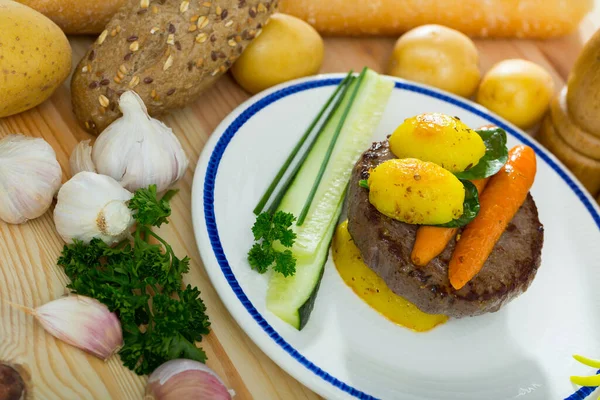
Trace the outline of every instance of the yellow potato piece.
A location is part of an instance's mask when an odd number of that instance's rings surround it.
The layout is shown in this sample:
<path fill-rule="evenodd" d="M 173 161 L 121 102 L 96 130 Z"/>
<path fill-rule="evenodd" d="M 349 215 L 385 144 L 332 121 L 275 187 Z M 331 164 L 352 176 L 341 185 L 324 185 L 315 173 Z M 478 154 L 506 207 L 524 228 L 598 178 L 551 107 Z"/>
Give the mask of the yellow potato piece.
<path fill-rule="evenodd" d="M 333 259 L 337 270 L 344 281 L 359 297 L 373 308 L 392 322 L 418 332 L 428 331 L 448 320 L 447 316 L 424 313 L 412 303 L 402 297 L 397 295 L 386 285 L 385 281 L 365 264 L 359 250 L 348 231 L 348 221 L 344 221 L 337 228 L 332 244 Z"/>
<path fill-rule="evenodd" d="M 394 47 L 387 71 L 391 75 L 434 86 L 461 96 L 468 97 L 474 93 L 480 80 L 479 61 L 478 51 L 472 40 L 462 33 L 448 27 L 437 25 L 422 25 L 407 32 L 399 38 Z"/>
<path fill-rule="evenodd" d="M 452 172 L 460 172 L 476 165 L 486 152 L 485 144 L 479 135 L 465 124 L 455 117 L 437 113 L 428 113 L 419 115 L 406 119 L 395 131 L 389 139 L 390 149 L 398 158 L 414 158 L 435 163 Z"/>
<path fill-rule="evenodd" d="M 51 96 L 54 91 L 68 76 L 71 68 L 71 49 L 67 38 L 57 25 L 40 13 L 28 7 L 13 1 L 0 0 L 0 118 L 21 112 L 36 106 Z"/>
<path fill-rule="evenodd" d="M 379 165 L 371 171 L 368 181 L 370 202 L 378 211 L 387 216 L 406 223 L 434 225 L 446 223 L 462 215 L 465 192 L 464 186 L 452 173 L 436 164 L 410 158 L 389 160 Z"/>
<path fill-rule="evenodd" d="M 261 35 L 250 44 L 231 68 L 232 73 L 236 81 L 247 91 L 254 94 L 280 83 L 306 76 L 316 74 L 320 69 L 324 55 L 324 43 L 317 31 L 309 24 L 295 17 L 279 13 L 271 16 L 269 23 L 263 29 Z"/>
<path fill-rule="evenodd" d="M 554 83 L 552 77 L 544 68 L 530 61 L 518 59 L 508 59 L 500 62 L 492 67 L 483 78 L 477 94 L 477 102 L 521 128 L 529 128 L 539 121 L 547 110 L 554 92 Z"/>

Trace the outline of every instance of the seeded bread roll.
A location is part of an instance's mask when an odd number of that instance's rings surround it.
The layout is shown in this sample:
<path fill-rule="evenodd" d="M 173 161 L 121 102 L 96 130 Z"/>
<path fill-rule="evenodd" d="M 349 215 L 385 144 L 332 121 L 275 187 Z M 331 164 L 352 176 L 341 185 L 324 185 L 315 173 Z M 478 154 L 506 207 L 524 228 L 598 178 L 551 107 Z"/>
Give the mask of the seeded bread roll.
<path fill-rule="evenodd" d="M 118 98 L 125 90 L 133 90 L 143 99 L 151 116 L 158 116 L 171 109 L 182 107 L 196 99 L 202 91 L 215 82 L 235 61 L 254 37 L 258 35 L 277 5 L 277 0 L 192 0 L 128 0 L 125 6 L 114 16 L 78 65 L 72 79 L 72 99 L 74 111 L 81 124 L 91 133 L 98 134 L 121 115 L 118 105 Z"/>

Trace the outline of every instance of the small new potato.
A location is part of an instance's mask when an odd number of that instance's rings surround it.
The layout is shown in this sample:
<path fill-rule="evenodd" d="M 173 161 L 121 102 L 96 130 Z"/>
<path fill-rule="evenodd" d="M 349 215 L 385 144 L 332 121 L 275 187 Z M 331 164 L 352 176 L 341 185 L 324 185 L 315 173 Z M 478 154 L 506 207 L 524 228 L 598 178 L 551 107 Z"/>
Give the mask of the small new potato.
<path fill-rule="evenodd" d="M 389 139 L 390 149 L 398 158 L 415 158 L 425 161 L 432 162 L 452 172 L 461 172 L 477 164 L 486 151 L 485 144 L 478 134 L 457 118 L 438 113 L 426 113 L 406 119 L 394 132 Z"/>
<path fill-rule="evenodd" d="M 51 96 L 54 91 L 69 75 L 71 66 L 71 49 L 67 38 L 57 25 L 40 13 L 19 3 L 8 0 L 0 0 L 0 118 L 15 114 L 37 106 Z"/>
<path fill-rule="evenodd" d="M 399 38 L 395 45 L 388 67 L 388 74 L 433 86 L 461 96 L 468 97 L 474 94 L 480 79 L 479 58 L 477 49 L 472 41 L 465 35 L 453 29 L 438 25 L 424 25 L 409 31 Z"/>
<path fill-rule="evenodd" d="M 370 203 L 381 213 L 391 218 L 411 224 L 422 224 L 433 225 L 446 223 L 463 215 L 463 205 L 465 197 L 465 190 L 463 185 L 452 173 L 436 164 L 411 158 L 388 160 L 374 168 L 370 173 L 368 181 Z"/>
<path fill-rule="evenodd" d="M 247 91 L 254 94 L 277 84 L 298 78 L 315 74 L 319 71 L 323 60 L 324 52 L 324 46 L 322 38 L 312 26 L 297 18 L 286 14 L 274 14 L 262 31 L 261 35 L 252 42 L 235 63 L 231 70 L 236 81 Z"/>
<path fill-rule="evenodd" d="M 554 91 L 554 84 L 552 78 L 548 72 L 538 65 L 529 61 L 520 59 L 511 59 L 502 61 L 493 66 L 483 78 L 477 96 L 477 102 L 511 122 L 521 128 L 529 128 L 538 122 L 547 110 Z"/>

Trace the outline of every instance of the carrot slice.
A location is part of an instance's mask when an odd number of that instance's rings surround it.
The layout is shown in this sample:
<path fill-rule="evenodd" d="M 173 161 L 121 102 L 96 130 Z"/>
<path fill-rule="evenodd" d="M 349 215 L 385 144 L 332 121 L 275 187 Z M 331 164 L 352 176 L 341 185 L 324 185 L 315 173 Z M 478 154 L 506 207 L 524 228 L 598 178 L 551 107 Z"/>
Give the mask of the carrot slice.
<path fill-rule="evenodd" d="M 520 145 L 510 149 L 508 161 L 498 173 L 491 177 L 480 199 L 480 211 L 478 215 L 463 231 L 461 237 L 453 253 L 449 266 L 449 281 L 456 290 L 461 288 L 479 272 L 506 228 L 525 200 L 534 180 L 536 172 L 536 159 L 535 152 L 528 146 Z"/>
<path fill-rule="evenodd" d="M 458 231 L 458 228 L 450 228 L 430 226 L 422 226 L 417 229 L 415 244 L 414 243 L 411 255 L 411 261 L 418 266 L 425 266 L 434 258 L 443 252 L 448 244 Z M 473 180 L 472 182 L 476 187 L 480 195 L 487 184 L 489 178 Z"/>

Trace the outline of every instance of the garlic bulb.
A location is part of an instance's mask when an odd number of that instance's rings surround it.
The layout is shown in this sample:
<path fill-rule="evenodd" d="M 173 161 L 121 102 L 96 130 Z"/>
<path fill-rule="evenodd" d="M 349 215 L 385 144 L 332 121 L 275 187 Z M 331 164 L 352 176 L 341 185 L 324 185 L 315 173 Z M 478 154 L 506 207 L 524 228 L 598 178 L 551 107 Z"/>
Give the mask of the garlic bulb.
<path fill-rule="evenodd" d="M 92 152 L 92 148 L 90 144 L 91 140 L 88 139 L 80 142 L 75 148 L 72 153 L 70 157 L 70 165 L 72 177 L 78 173 L 83 171 L 96 172 L 96 169 L 92 160 L 91 154 Z"/>
<path fill-rule="evenodd" d="M 69 244 L 75 239 L 88 243 L 94 238 L 99 238 L 109 245 L 119 242 L 129 234 L 129 229 L 134 223 L 132 212 L 127 205 L 127 201 L 132 198 L 133 194 L 125 189 L 111 177 L 85 171 L 77 174 L 63 185 L 58 194 L 56 206 L 54 212 L 54 220 L 58 233 Z"/>
<path fill-rule="evenodd" d="M 194 400 L 199 399 L 222 400 L 231 400 L 235 394 L 232 390 L 228 390 L 223 382 L 214 371 L 205 365 L 199 362 L 187 359 L 175 359 L 167 362 L 158 367 L 149 377 L 146 389 L 144 400 Z"/>
<path fill-rule="evenodd" d="M 5 400 L 9 400 L 13 399 L 18 400 L 24 400 L 29 397 L 26 397 L 27 393 L 25 382 L 18 369 L 22 370 L 22 368 L 9 366 L 0 362 L 0 399 Z"/>
<path fill-rule="evenodd" d="M 135 92 L 128 91 L 120 96 L 119 106 L 124 116 L 115 121 L 104 130 L 93 145 L 92 159 L 98 173 L 110 176 L 120 182 L 124 187 L 132 192 L 140 188 L 145 188 L 152 184 L 156 184 L 159 193 L 165 190 L 184 175 L 188 165 L 188 160 L 179 141 L 170 128 L 161 122 L 149 116 L 146 107 L 141 99 Z"/>
<path fill-rule="evenodd" d="M 40 307 L 33 309 L 11 304 L 34 316 L 46 331 L 58 339 L 83 350 L 101 359 L 106 360 L 123 346 L 123 338 L 121 325 L 116 315 L 110 311 L 105 305 L 92 298 L 76 295 L 72 295 L 49 302 Z"/>
<path fill-rule="evenodd" d="M 10 135 L 0 140 L 0 218 L 8 223 L 19 224 L 38 217 L 45 213 L 52 203 L 53 198 L 61 183 L 62 173 L 61 168 L 56 159 L 56 154 L 50 145 L 43 139 L 28 137 L 20 135 Z"/>

